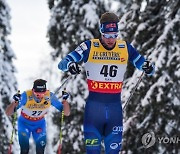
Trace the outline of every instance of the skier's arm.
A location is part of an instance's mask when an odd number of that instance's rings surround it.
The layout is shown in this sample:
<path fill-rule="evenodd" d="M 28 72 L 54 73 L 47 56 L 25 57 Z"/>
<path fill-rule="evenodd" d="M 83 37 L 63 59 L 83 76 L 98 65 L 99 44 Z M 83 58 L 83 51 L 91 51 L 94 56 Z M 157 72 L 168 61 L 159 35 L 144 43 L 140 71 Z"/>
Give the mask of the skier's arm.
<path fill-rule="evenodd" d="M 14 101 L 9 105 L 7 106 L 6 111 L 5 111 L 7 116 L 11 116 L 15 111 L 16 106 L 17 107 L 19 103 L 15 101 Z"/>
<path fill-rule="evenodd" d="M 69 69 L 70 63 L 71 65 L 74 61 L 74 63 L 78 63 L 82 61 L 86 61 L 87 60 L 90 49 L 90 45 L 91 43 L 90 41 L 86 41 L 82 43 L 75 49 L 75 50 L 71 52 L 63 59 L 59 62 L 58 67 L 61 70 L 65 72 L 70 70 Z M 74 67 L 76 67 L 75 64 Z"/>
<path fill-rule="evenodd" d="M 63 98 L 62 104 L 55 95 L 51 92 L 50 94 L 51 96 L 51 102 L 52 106 L 53 106 L 61 112 L 63 110 L 64 110 L 64 114 L 65 116 L 69 116 L 70 114 L 70 108 L 69 103 L 65 100 Z"/>
<path fill-rule="evenodd" d="M 139 54 L 137 50 L 133 47 L 131 47 L 133 46 L 127 43 L 128 52 L 129 56 L 129 60 L 134 66 L 140 70 L 142 70 L 143 62 L 144 64 L 145 58 L 141 55 Z"/>
<path fill-rule="evenodd" d="M 16 94 L 13 96 L 13 100 L 11 104 L 7 106 L 6 111 L 5 111 L 8 116 L 10 116 L 18 109 L 26 103 L 27 99 L 26 93 L 24 92 L 21 94 Z"/>
<path fill-rule="evenodd" d="M 138 51 L 129 44 L 127 43 L 128 50 L 129 56 L 129 60 L 134 66 L 140 70 L 145 72 L 148 75 L 153 75 L 155 71 L 155 67 L 154 63 L 152 63 L 148 60 L 146 60 L 143 56 L 138 53 Z"/>
<path fill-rule="evenodd" d="M 64 115 L 67 116 L 71 115 L 70 114 L 70 108 L 69 103 L 65 100 L 62 101 L 64 111 Z"/>

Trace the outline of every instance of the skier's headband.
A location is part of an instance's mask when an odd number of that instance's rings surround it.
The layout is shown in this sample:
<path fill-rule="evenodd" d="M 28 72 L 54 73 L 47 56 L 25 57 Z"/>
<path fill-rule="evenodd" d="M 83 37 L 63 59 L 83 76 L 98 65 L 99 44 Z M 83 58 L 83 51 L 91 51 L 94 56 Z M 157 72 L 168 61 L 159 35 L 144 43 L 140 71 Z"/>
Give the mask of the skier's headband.
<path fill-rule="evenodd" d="M 112 32 L 118 32 L 118 23 L 116 22 L 107 22 L 100 24 L 100 31 L 101 33 Z"/>

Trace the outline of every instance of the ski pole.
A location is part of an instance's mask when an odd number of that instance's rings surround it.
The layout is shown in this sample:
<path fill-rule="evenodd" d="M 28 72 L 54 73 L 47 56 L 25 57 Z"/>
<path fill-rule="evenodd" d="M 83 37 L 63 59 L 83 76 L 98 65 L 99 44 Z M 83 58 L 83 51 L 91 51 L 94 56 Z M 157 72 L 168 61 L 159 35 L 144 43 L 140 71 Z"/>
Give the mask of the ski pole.
<path fill-rule="evenodd" d="M 12 147 L 13 141 L 15 130 L 15 126 L 17 118 L 17 113 L 15 108 L 15 111 L 13 115 L 13 120 L 12 124 L 13 128 L 11 135 L 9 148 L 8 153 L 8 154 L 12 154 Z M 18 94 L 20 94 L 20 92 L 18 89 Z"/>
<path fill-rule="evenodd" d="M 59 91 L 64 85 L 71 77 L 72 76 L 68 76 L 66 80 L 57 88 L 53 95 L 53 96 L 57 94 Z"/>
<path fill-rule="evenodd" d="M 62 111 L 61 118 L 61 124 L 60 131 L 59 140 L 60 142 L 58 148 L 58 154 L 61 154 L 62 148 L 62 127 L 64 120 L 64 111 Z"/>
<path fill-rule="evenodd" d="M 143 77 L 145 72 L 143 71 L 139 78 L 139 79 L 131 93 L 123 108 L 123 112 L 124 111 L 127 105 L 131 99 L 136 89 L 139 85 L 142 80 Z"/>
<path fill-rule="evenodd" d="M 8 154 L 12 154 L 12 147 L 13 141 L 15 130 L 15 125 L 17 117 L 17 113 L 16 111 L 13 115 L 13 124 L 12 122 L 13 129 L 11 135 L 10 143 L 9 147 Z"/>
<path fill-rule="evenodd" d="M 62 110 L 61 117 L 61 121 L 60 122 L 61 124 L 59 138 L 59 143 L 60 141 L 58 148 L 58 154 L 61 154 L 62 148 L 62 128 L 64 121 L 64 110 Z M 62 97 L 66 92 L 66 88 L 64 88 L 64 90 L 62 92 Z M 65 98 L 64 100 L 66 100 Z"/>

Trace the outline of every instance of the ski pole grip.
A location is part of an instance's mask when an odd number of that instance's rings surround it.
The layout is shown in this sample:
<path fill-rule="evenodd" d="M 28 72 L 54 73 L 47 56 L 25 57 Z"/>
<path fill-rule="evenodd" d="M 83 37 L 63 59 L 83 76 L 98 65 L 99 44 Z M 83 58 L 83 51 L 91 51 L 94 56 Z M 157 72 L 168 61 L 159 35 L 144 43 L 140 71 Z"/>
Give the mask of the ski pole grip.
<path fill-rule="evenodd" d="M 64 88 L 64 90 L 62 92 L 62 96 L 63 100 L 67 100 L 69 96 L 69 93 L 66 92 L 66 88 Z"/>
<path fill-rule="evenodd" d="M 15 102 L 15 103 L 19 102 L 21 97 L 20 90 L 18 90 L 18 91 L 13 97 L 13 98 Z"/>

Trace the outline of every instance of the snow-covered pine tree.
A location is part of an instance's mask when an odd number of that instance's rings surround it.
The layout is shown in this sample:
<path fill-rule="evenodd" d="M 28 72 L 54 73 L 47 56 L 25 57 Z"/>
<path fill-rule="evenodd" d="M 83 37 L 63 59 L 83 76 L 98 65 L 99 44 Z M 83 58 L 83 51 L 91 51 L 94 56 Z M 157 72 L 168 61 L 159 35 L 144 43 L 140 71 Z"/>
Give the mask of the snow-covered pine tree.
<path fill-rule="evenodd" d="M 104 1 L 100 0 L 101 1 L 91 0 L 88 1 L 84 0 L 65 0 L 57 1 L 49 0 L 49 7 L 51 11 L 52 16 L 50 21 L 48 33 L 50 45 L 56 50 L 52 53 L 52 57 L 60 59 L 76 48 L 76 46 L 85 40 L 93 38 L 99 38 L 99 31 L 98 33 L 99 26 L 99 18 L 101 14 L 105 12 L 105 5 Z M 85 147 L 83 139 L 83 116 L 85 100 L 88 95 L 87 87 L 85 79 L 85 73 L 84 73 L 70 80 L 66 86 L 68 92 L 70 92 L 72 97 L 70 102 L 71 106 L 71 114 L 69 118 L 65 118 L 65 125 L 63 129 L 63 153 L 77 154 L 81 154 L 85 152 Z M 54 118 L 54 122 L 60 126 L 59 120 L 59 116 L 56 115 Z M 62 75 L 62 80 L 66 78 L 67 74 Z M 56 138 L 54 143 L 56 143 L 58 138 Z"/>
<path fill-rule="evenodd" d="M 180 132 L 180 124 L 178 115 L 180 111 L 180 91 L 178 87 L 180 86 L 180 34 L 180 1 L 172 0 L 147 0 L 143 1 L 135 0 L 127 12 L 122 17 L 120 26 L 121 28 L 121 34 L 122 38 L 130 42 L 139 50 L 141 54 L 146 55 L 147 58 L 156 63 L 156 74 L 152 77 L 145 76 L 127 107 L 124 115 L 125 121 L 125 128 L 123 146 L 123 151 L 126 153 L 155 153 L 153 154 L 162 153 L 180 153 L 179 142 L 173 143 L 167 143 L 167 138 L 171 138 L 173 137 L 179 140 Z M 125 82 L 122 99 L 125 103 L 134 85 L 134 83 L 139 75 L 139 71 L 133 72 L 128 72 L 127 77 L 130 77 L 133 73 L 132 78 L 128 78 Z M 154 132 L 156 141 L 154 145 L 145 149 L 141 141 L 143 135 L 149 132 Z M 166 138 L 165 142 L 159 142 L 158 137 Z"/>
<path fill-rule="evenodd" d="M 10 18 L 10 9 L 5 0 L 0 0 L 0 153 L 3 154 L 7 153 L 7 151 L 12 130 L 12 126 L 11 122 L 5 113 L 5 109 L 10 102 L 10 98 L 17 88 L 17 84 L 15 76 L 14 77 L 15 69 L 12 60 L 15 56 L 10 46 L 10 42 L 8 38 L 8 34 L 9 35 L 11 31 L 10 22 L 9 24 Z M 15 149 L 15 146 L 13 149 L 14 153 L 17 149 L 17 145 Z M 18 145 L 17 140 L 13 141 Z"/>

